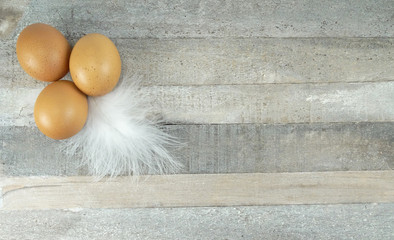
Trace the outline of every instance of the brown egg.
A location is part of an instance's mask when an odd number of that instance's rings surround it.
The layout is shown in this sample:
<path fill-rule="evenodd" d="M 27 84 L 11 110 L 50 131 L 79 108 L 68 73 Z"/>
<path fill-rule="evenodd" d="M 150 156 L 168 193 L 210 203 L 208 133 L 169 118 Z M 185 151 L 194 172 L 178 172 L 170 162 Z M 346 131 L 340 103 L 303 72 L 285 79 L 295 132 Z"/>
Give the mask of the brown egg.
<path fill-rule="evenodd" d="M 71 51 L 71 47 L 63 34 L 53 27 L 42 23 L 36 23 L 26 27 L 20 34 L 17 40 L 16 47 L 16 52 L 19 63 L 25 71 L 27 73 L 34 78 L 38 80 L 49 82 L 58 80 L 67 74 L 69 70 L 69 59 Z"/>
<path fill-rule="evenodd" d="M 92 96 L 98 96 L 103 95 L 111 91 L 116 85 L 119 79 L 121 71 L 121 61 L 119 53 L 113 42 L 105 36 L 101 34 L 93 33 L 84 36 L 77 42 L 72 51 L 70 58 L 70 74 L 77 87 L 86 94 Z"/>
<path fill-rule="evenodd" d="M 49 85 L 42 90 L 37 99 L 34 108 L 34 116 L 38 129 L 47 136 L 54 139 L 63 139 L 71 137 L 80 131 L 83 127 L 87 119 L 88 111 L 88 107 L 87 96 L 78 89 L 73 82 L 70 81 L 60 80 Z"/>

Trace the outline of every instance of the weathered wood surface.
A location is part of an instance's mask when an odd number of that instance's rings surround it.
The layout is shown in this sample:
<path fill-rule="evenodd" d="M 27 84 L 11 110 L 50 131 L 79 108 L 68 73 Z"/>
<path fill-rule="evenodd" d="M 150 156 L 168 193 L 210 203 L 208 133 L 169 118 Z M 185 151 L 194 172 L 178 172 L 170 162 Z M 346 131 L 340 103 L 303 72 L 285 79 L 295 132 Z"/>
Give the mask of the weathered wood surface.
<path fill-rule="evenodd" d="M 140 207 L 185 207 L 208 206 L 234 206 L 296 204 L 327 204 L 350 203 L 377 203 L 394 202 L 394 171 L 366 171 L 362 172 L 274 173 L 195 175 L 181 175 L 141 176 L 137 184 L 134 177 L 121 177 L 94 182 L 92 177 L 36 177 L 14 178 L 0 178 L 0 187 L 2 191 L 0 210 L 52 209 L 83 208 L 117 208 Z"/>
<path fill-rule="evenodd" d="M 73 209 L 69 211 L 54 210 L 38 211 L 0 211 L 0 239 L 4 240 L 15 239 L 40 239 L 44 240 L 63 239 L 82 239 L 113 240 L 126 239 L 168 240 L 179 239 L 227 239 L 231 240 L 246 239 L 266 239 L 270 240 L 283 239 L 293 240 L 318 239 L 354 239 L 377 240 L 392 240 L 394 236 L 394 204 L 354 204 L 350 205 L 295 205 L 250 207 L 190 208 L 101 209 Z"/>
<path fill-rule="evenodd" d="M 394 81 L 375 83 L 355 83 L 349 84 L 345 83 L 321 84 L 283 84 L 249 85 L 192 86 L 155 86 L 141 88 L 149 97 L 155 114 L 161 115 L 164 120 L 169 123 L 201 124 L 224 123 L 305 123 L 328 122 L 394 122 Z M 0 88 L 2 99 L 0 103 L 0 126 L 34 126 L 33 112 L 35 100 L 42 89 L 38 88 L 28 88 L 8 89 Z"/>
<path fill-rule="evenodd" d="M 97 1 L 94 0 L 65 2 L 61 0 L 51 1 L 38 0 L 34 1 L 3 1 L 0 6 L 3 10 L 12 9 L 18 17 L 23 13 L 17 28 L 13 23 L 20 18 L 5 17 L 9 26 L 2 34 L 4 38 L 13 38 L 26 24 L 34 22 L 47 22 L 56 26 L 68 36 L 80 36 L 85 33 L 98 32 L 117 38 L 190 38 L 232 37 L 242 38 L 251 37 L 392 37 L 394 33 L 392 14 L 394 10 L 394 5 L 392 1 L 382 0 L 360 0 L 356 2 L 336 0 L 332 1 L 294 1 L 288 0 L 279 2 L 275 1 L 209 1 Z"/>
<path fill-rule="evenodd" d="M 318 185 L 303 185 L 288 176 L 287 201 L 301 199 L 348 200 L 361 195 L 357 200 L 384 201 L 393 196 L 394 138 L 394 93 L 394 43 L 394 2 L 390 0 L 330 1 L 193 1 L 83 1 L 7 0 L 0 3 L 0 136 L 0 182 L 10 181 L 14 175 L 85 175 L 86 170 L 78 167 L 78 159 L 67 159 L 58 150 L 59 143 L 43 137 L 34 125 L 32 114 L 35 98 L 46 84 L 33 80 L 22 71 L 17 62 L 14 49 L 18 33 L 27 25 L 36 22 L 48 23 L 61 30 L 73 45 L 85 33 L 98 32 L 109 36 L 118 46 L 123 61 L 122 78 L 141 77 L 144 91 L 161 101 L 150 101 L 169 124 L 189 124 L 165 126 L 166 131 L 187 142 L 182 148 L 170 150 L 186 165 L 182 173 L 216 173 L 301 172 L 315 171 L 316 177 L 308 179 Z M 330 206 L 270 206 L 227 208 L 126 209 L 54 211 L 0 211 L 0 239 L 183 239 L 241 238 L 254 239 L 334 239 L 394 239 L 394 204 L 345 205 Z M 103 194 L 90 183 L 71 182 L 60 183 L 67 187 L 58 192 L 71 198 L 110 199 L 114 205 L 123 203 Z M 261 197 L 265 201 L 285 179 L 280 177 L 273 183 L 261 182 L 269 191 L 259 192 L 230 178 L 233 188 L 220 188 L 231 195 L 238 191 L 251 191 L 245 197 Z M 26 195 L 36 193 L 46 203 L 60 195 L 49 195 L 55 188 L 27 188 L 7 193 L 21 201 L 30 202 Z M 350 176 L 347 172 L 325 173 L 320 171 L 340 171 L 346 170 L 370 170 L 357 173 L 369 178 L 326 178 L 329 174 Z M 199 185 L 191 190 L 201 190 L 196 199 L 207 201 L 220 192 L 214 189 L 225 182 L 219 182 L 208 196 L 204 196 L 205 186 Z M 47 179 L 22 177 L 28 187 L 38 182 L 52 184 L 51 179 L 72 179 L 52 177 Z M 138 190 L 134 193 L 152 190 L 148 195 L 135 195 L 129 199 L 143 199 L 164 183 L 160 182 Z M 169 191 L 154 199 L 178 196 Z M 159 179 L 183 177 L 177 176 L 152 176 Z M 224 177 L 228 175 L 201 175 L 207 178 Z M 123 199 L 119 192 L 130 193 L 123 189 L 112 195 Z M 172 181 L 161 192 L 178 182 Z M 188 181 L 182 187 L 190 186 L 194 181 Z M 281 193 L 274 201 L 284 199 Z M 224 201 L 225 194 L 215 199 Z M 390 174 L 389 180 L 380 176 Z M 185 176 L 197 179 L 200 175 Z M 86 207 L 95 206 L 88 201 Z M 292 173 L 298 176 L 309 173 Z"/>
<path fill-rule="evenodd" d="M 394 80 L 393 82 L 344 84 L 344 83 L 318 85 L 304 84 L 290 84 L 227 86 L 173 87 L 153 87 L 145 89 L 155 98 L 152 103 L 157 112 L 168 122 L 183 123 L 269 123 L 303 123 L 326 122 L 371 122 L 394 121 Z"/>
<path fill-rule="evenodd" d="M 166 132 L 178 138 L 184 145 L 178 148 L 172 149 L 171 153 L 185 166 L 181 173 L 238 173 L 271 172 L 333 171 L 386 170 L 394 169 L 394 123 L 338 123 L 336 124 L 298 124 L 276 125 L 247 124 L 243 125 L 170 125 L 163 127 Z M 0 127 L 0 134 L 0 175 L 10 176 L 27 175 L 87 175 L 86 169 L 79 167 L 79 158 L 68 159 L 60 150 L 61 142 L 44 137 L 36 127 Z"/>
<path fill-rule="evenodd" d="M 394 81 L 394 40 L 390 38 L 353 38 L 349 39 L 335 38 L 302 38 L 278 39 L 274 38 L 254 39 L 245 39 L 113 39 L 118 47 L 123 63 L 123 77 L 128 78 L 134 75 L 142 77 L 141 84 L 146 86 L 169 85 L 173 86 L 238 84 L 293 83 L 372 82 Z M 0 71 L 0 88 L 44 87 L 44 83 L 34 80 L 23 71 L 16 58 L 15 51 L 15 40 L 0 41 L 0 63 L 2 67 Z"/>

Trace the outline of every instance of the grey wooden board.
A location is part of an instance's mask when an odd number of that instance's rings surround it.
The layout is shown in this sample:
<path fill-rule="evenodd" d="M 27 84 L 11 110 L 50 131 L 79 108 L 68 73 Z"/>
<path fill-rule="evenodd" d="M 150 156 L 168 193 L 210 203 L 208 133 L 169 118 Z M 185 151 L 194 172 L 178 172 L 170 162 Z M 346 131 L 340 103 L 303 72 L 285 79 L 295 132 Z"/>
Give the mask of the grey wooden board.
<path fill-rule="evenodd" d="M 162 115 L 165 121 L 179 123 L 216 123 L 220 124 L 233 123 L 298 123 L 321 122 L 371 122 L 394 121 L 394 81 L 377 83 L 360 83 L 348 84 L 344 83 L 328 84 L 285 84 L 251 85 L 202 86 L 196 87 L 182 86 L 176 87 L 164 86 L 145 88 L 154 97 L 152 103 L 157 113 Z"/>
<path fill-rule="evenodd" d="M 394 238 L 394 204 L 356 204 L 354 205 L 313 205 L 244 207 L 204 208 L 159 208 L 137 209 L 99 209 L 95 210 L 73 209 L 66 211 L 0 211 L 0 238 L 5 240 L 14 239 L 101 239 L 105 240 L 116 239 L 230 239 L 331 239 L 390 240 Z"/>
<path fill-rule="evenodd" d="M 244 37 L 392 37 L 394 33 L 392 13 L 394 12 L 394 3 L 390 0 L 360 0 L 356 2 L 339 0 L 327 1 L 296 1 L 288 0 L 279 2 L 275 1 L 199 1 L 94 1 L 96 0 L 66 2 L 59 0 L 49 2 L 44 0 L 20 1 L 14 0 L 10 1 L 2 1 L 0 7 L 4 10 L 11 8 L 17 16 L 23 15 L 15 30 L 5 29 L 2 38 L 12 38 L 27 24 L 34 22 L 40 22 L 51 23 L 64 32 L 69 36 L 78 36 L 91 32 L 100 32 L 115 38 L 179 38 Z M 4 17 L 11 28 L 15 26 L 14 21 L 5 15 Z"/>
<path fill-rule="evenodd" d="M 296 172 L 364 170 L 387 170 L 394 169 L 394 123 L 332 123 L 330 124 L 298 124 L 276 125 L 247 124 L 243 125 L 170 125 L 164 126 L 165 131 L 179 138 L 185 145 L 171 150 L 172 154 L 185 166 L 181 173 L 237 173 L 270 172 Z M 83 175 L 87 173 L 86 169 L 79 167 L 79 158 L 68 159 L 59 149 L 61 142 L 44 137 L 35 127 L 0 127 L 0 165 L 2 169 L 1 175 L 9 176 L 30 175 Z"/>
<path fill-rule="evenodd" d="M 201 86 L 157 86 L 145 87 L 140 90 L 147 96 L 147 106 L 153 106 L 152 113 L 160 116 L 168 123 L 201 124 L 256 123 L 290 123 L 343 122 L 394 122 L 394 81 L 375 83 L 360 83 L 304 84 L 277 84 L 255 85 L 223 85 Z M 33 110 L 35 101 L 42 88 L 20 88 L 14 89 L 0 88 L 0 126 L 34 126 Z"/>
<path fill-rule="evenodd" d="M 134 75 L 141 76 L 143 86 L 169 85 L 173 86 L 202 85 L 285 83 L 375 82 L 394 80 L 394 38 L 353 38 L 349 39 L 327 38 L 294 38 L 277 39 L 273 38 L 251 39 L 246 39 L 113 39 L 117 46 L 121 55 L 123 66 L 122 73 L 124 78 L 128 78 Z M 15 52 L 16 39 L 0 41 L 0 88 L 42 87 L 46 84 L 33 79 L 24 72 L 18 63 Z"/>

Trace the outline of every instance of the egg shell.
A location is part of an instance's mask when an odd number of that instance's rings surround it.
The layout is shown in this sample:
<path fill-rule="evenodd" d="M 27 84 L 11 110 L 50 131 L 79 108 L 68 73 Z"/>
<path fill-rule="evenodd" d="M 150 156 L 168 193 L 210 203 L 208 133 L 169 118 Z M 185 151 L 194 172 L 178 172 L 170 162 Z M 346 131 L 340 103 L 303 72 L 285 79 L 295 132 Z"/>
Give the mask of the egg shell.
<path fill-rule="evenodd" d="M 37 126 L 42 133 L 51 138 L 59 140 L 71 137 L 80 131 L 84 126 L 87 119 L 88 111 L 88 105 L 87 96 L 78 89 L 72 81 L 61 80 L 50 84 L 42 90 L 37 99 L 34 108 L 34 117 Z"/>
<path fill-rule="evenodd" d="M 49 82 L 59 80 L 67 74 L 69 70 L 69 59 L 71 52 L 71 47 L 64 35 L 55 28 L 49 25 L 41 23 L 36 23 L 26 27 L 20 34 L 17 40 L 16 47 L 16 55 L 21 66 L 27 74 L 38 80 Z"/>
<path fill-rule="evenodd" d="M 116 85 L 119 79 L 121 72 L 121 61 L 119 53 L 114 43 L 107 37 L 101 34 L 95 33 L 85 35 L 85 36 L 78 40 L 71 53 L 70 60 L 70 74 L 77 87 L 86 94 L 92 96 L 99 96 L 110 92 Z"/>

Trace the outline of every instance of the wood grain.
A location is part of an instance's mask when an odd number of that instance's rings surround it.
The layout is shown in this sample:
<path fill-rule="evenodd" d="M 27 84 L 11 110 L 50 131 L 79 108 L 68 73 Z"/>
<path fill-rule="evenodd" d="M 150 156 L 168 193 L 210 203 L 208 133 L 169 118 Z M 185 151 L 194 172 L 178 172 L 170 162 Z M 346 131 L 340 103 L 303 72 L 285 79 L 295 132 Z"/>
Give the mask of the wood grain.
<path fill-rule="evenodd" d="M 53 209 L 62 208 L 116 208 L 139 207 L 168 207 L 262 205 L 295 204 L 326 204 L 349 203 L 394 202 L 394 171 L 370 172 L 344 172 L 247 174 L 203 175 L 170 175 L 142 177 L 137 184 L 131 177 L 123 177 L 112 179 L 106 179 L 100 182 L 94 182 L 92 178 L 86 177 L 34 177 L 1 179 L 2 197 L 2 210 Z"/>
<path fill-rule="evenodd" d="M 326 205 L 296 205 L 217 207 L 157 208 L 99 209 L 42 210 L 20 211 L 0 211 L 0 225 L 5 227 L 0 228 L 0 240 L 21 239 L 38 239 L 42 240 L 65 239 L 84 239 L 107 240 L 133 239 L 156 240 L 169 240 L 180 239 L 184 240 L 207 239 L 262 239 L 285 239 L 290 240 L 313 239 L 357 239 L 380 240 L 392 240 L 394 233 L 393 229 L 394 217 L 394 203 L 387 203 L 383 204 L 348 204 Z"/>
<path fill-rule="evenodd" d="M 254 85 L 184 86 L 159 86 L 145 87 L 141 90 L 147 97 L 148 104 L 153 106 L 153 114 L 161 116 L 166 123 L 201 124 L 257 123 L 275 124 L 298 123 L 361 122 L 387 122 L 394 121 L 394 81 L 375 83 L 360 83 L 348 84 L 344 83 L 326 84 L 278 84 Z M 3 99 L 0 103 L 0 126 L 34 126 L 33 109 L 35 100 L 41 90 L 37 88 L 0 89 L 0 95 Z"/>
<path fill-rule="evenodd" d="M 330 1 L 297 1 L 287 0 L 279 2 L 254 0 L 246 2 L 237 0 L 233 1 L 140 1 L 74 1 L 70 4 L 61 0 L 50 1 L 40 0 L 30 0 L 14 33 L 18 33 L 27 23 L 40 22 L 51 23 L 65 33 L 67 37 L 80 35 L 92 32 L 99 32 L 115 38 L 198 38 L 221 37 L 237 37 L 241 38 L 254 37 L 392 37 L 394 33 L 392 22 L 392 14 L 394 7 L 391 1 L 383 0 L 359 0 L 356 5 L 352 2 L 338 0 Z M 2 3 L 0 7 L 12 7 L 19 8 L 19 5 L 26 5 L 25 1 L 21 3 L 14 0 L 10 3 Z M 5 37 L 14 37 L 11 33 Z"/>
<path fill-rule="evenodd" d="M 394 123 L 338 123 L 334 124 L 297 124 L 275 125 L 256 124 L 192 125 L 170 125 L 164 126 L 164 130 L 184 143 L 182 147 L 170 149 L 170 152 L 185 166 L 181 173 L 241 173 L 270 172 L 334 171 L 387 170 L 394 169 Z M 60 150 L 61 142 L 47 138 L 40 133 L 36 127 L 0 127 L 0 165 L 4 169 L 0 173 L 6 176 L 47 175 L 60 175 L 64 176 L 83 175 L 87 174 L 86 168 L 79 166 L 80 159 L 76 157 L 69 159 Z"/>
<path fill-rule="evenodd" d="M 310 84 L 286 84 L 237 86 L 165 87 L 167 86 L 152 87 L 144 89 L 150 96 L 154 96 L 152 103 L 158 114 L 162 115 L 164 120 L 170 123 L 226 124 L 231 123 L 284 123 L 349 122 L 377 122 L 394 121 L 394 82 L 381 82 L 383 83 L 327 84 L 316 85 Z"/>
<path fill-rule="evenodd" d="M 319 83 L 342 82 L 373 82 L 389 80 L 394 80 L 394 71 L 391 67 L 394 62 L 394 38 L 354 38 L 348 39 L 326 38 L 245 38 L 240 39 L 175 39 L 165 40 L 149 39 L 145 40 L 115 39 L 116 43 L 120 50 L 123 61 L 125 78 L 134 74 L 144 76 L 143 85 L 173 85 L 202 85 L 255 84 L 274 83 Z"/>
<path fill-rule="evenodd" d="M 252 39 L 123 39 L 114 39 L 121 55 L 123 67 L 122 72 L 124 78 L 129 78 L 135 75 L 141 77 L 141 84 L 145 86 L 161 86 L 215 85 L 243 84 L 308 83 L 367 82 L 393 81 L 394 77 L 393 61 L 394 43 L 393 38 L 354 38 L 348 39 L 326 38 L 290 38 L 280 39 L 272 38 Z M 3 67 L 0 71 L 0 88 L 42 88 L 45 84 L 30 77 L 22 70 L 15 56 L 15 40 L 0 41 L 0 62 Z"/>
<path fill-rule="evenodd" d="M 0 3 L 0 150 L 0 239 L 74 239 L 78 238 L 97 239 L 209 239 L 216 235 L 220 238 L 319 239 L 393 239 L 394 173 L 394 57 L 393 2 L 385 0 L 333 1 L 286 0 L 282 1 L 140 1 L 115 1 L 7 0 Z M 169 125 L 164 126 L 165 131 L 178 137 L 187 144 L 171 151 L 186 166 L 182 173 L 200 173 L 193 175 L 149 176 L 136 184 L 130 176 L 95 183 L 88 177 L 24 177 L 19 175 L 85 175 L 87 169 L 78 167 L 79 159 L 67 159 L 58 149 L 60 143 L 43 137 L 35 127 L 32 111 L 35 98 L 46 84 L 32 79 L 21 70 L 17 61 L 14 48 L 19 31 L 33 22 L 47 22 L 63 32 L 72 45 L 86 33 L 98 32 L 109 36 L 117 45 L 123 60 L 122 78 L 141 77 L 144 92 L 151 95 L 150 103 Z M 201 173 L 237 173 L 233 174 L 206 175 Z M 324 172 L 354 170 L 359 172 Z M 325 206 L 303 204 L 335 204 Z M 237 207 L 240 205 L 258 205 L 251 207 Z"/>

